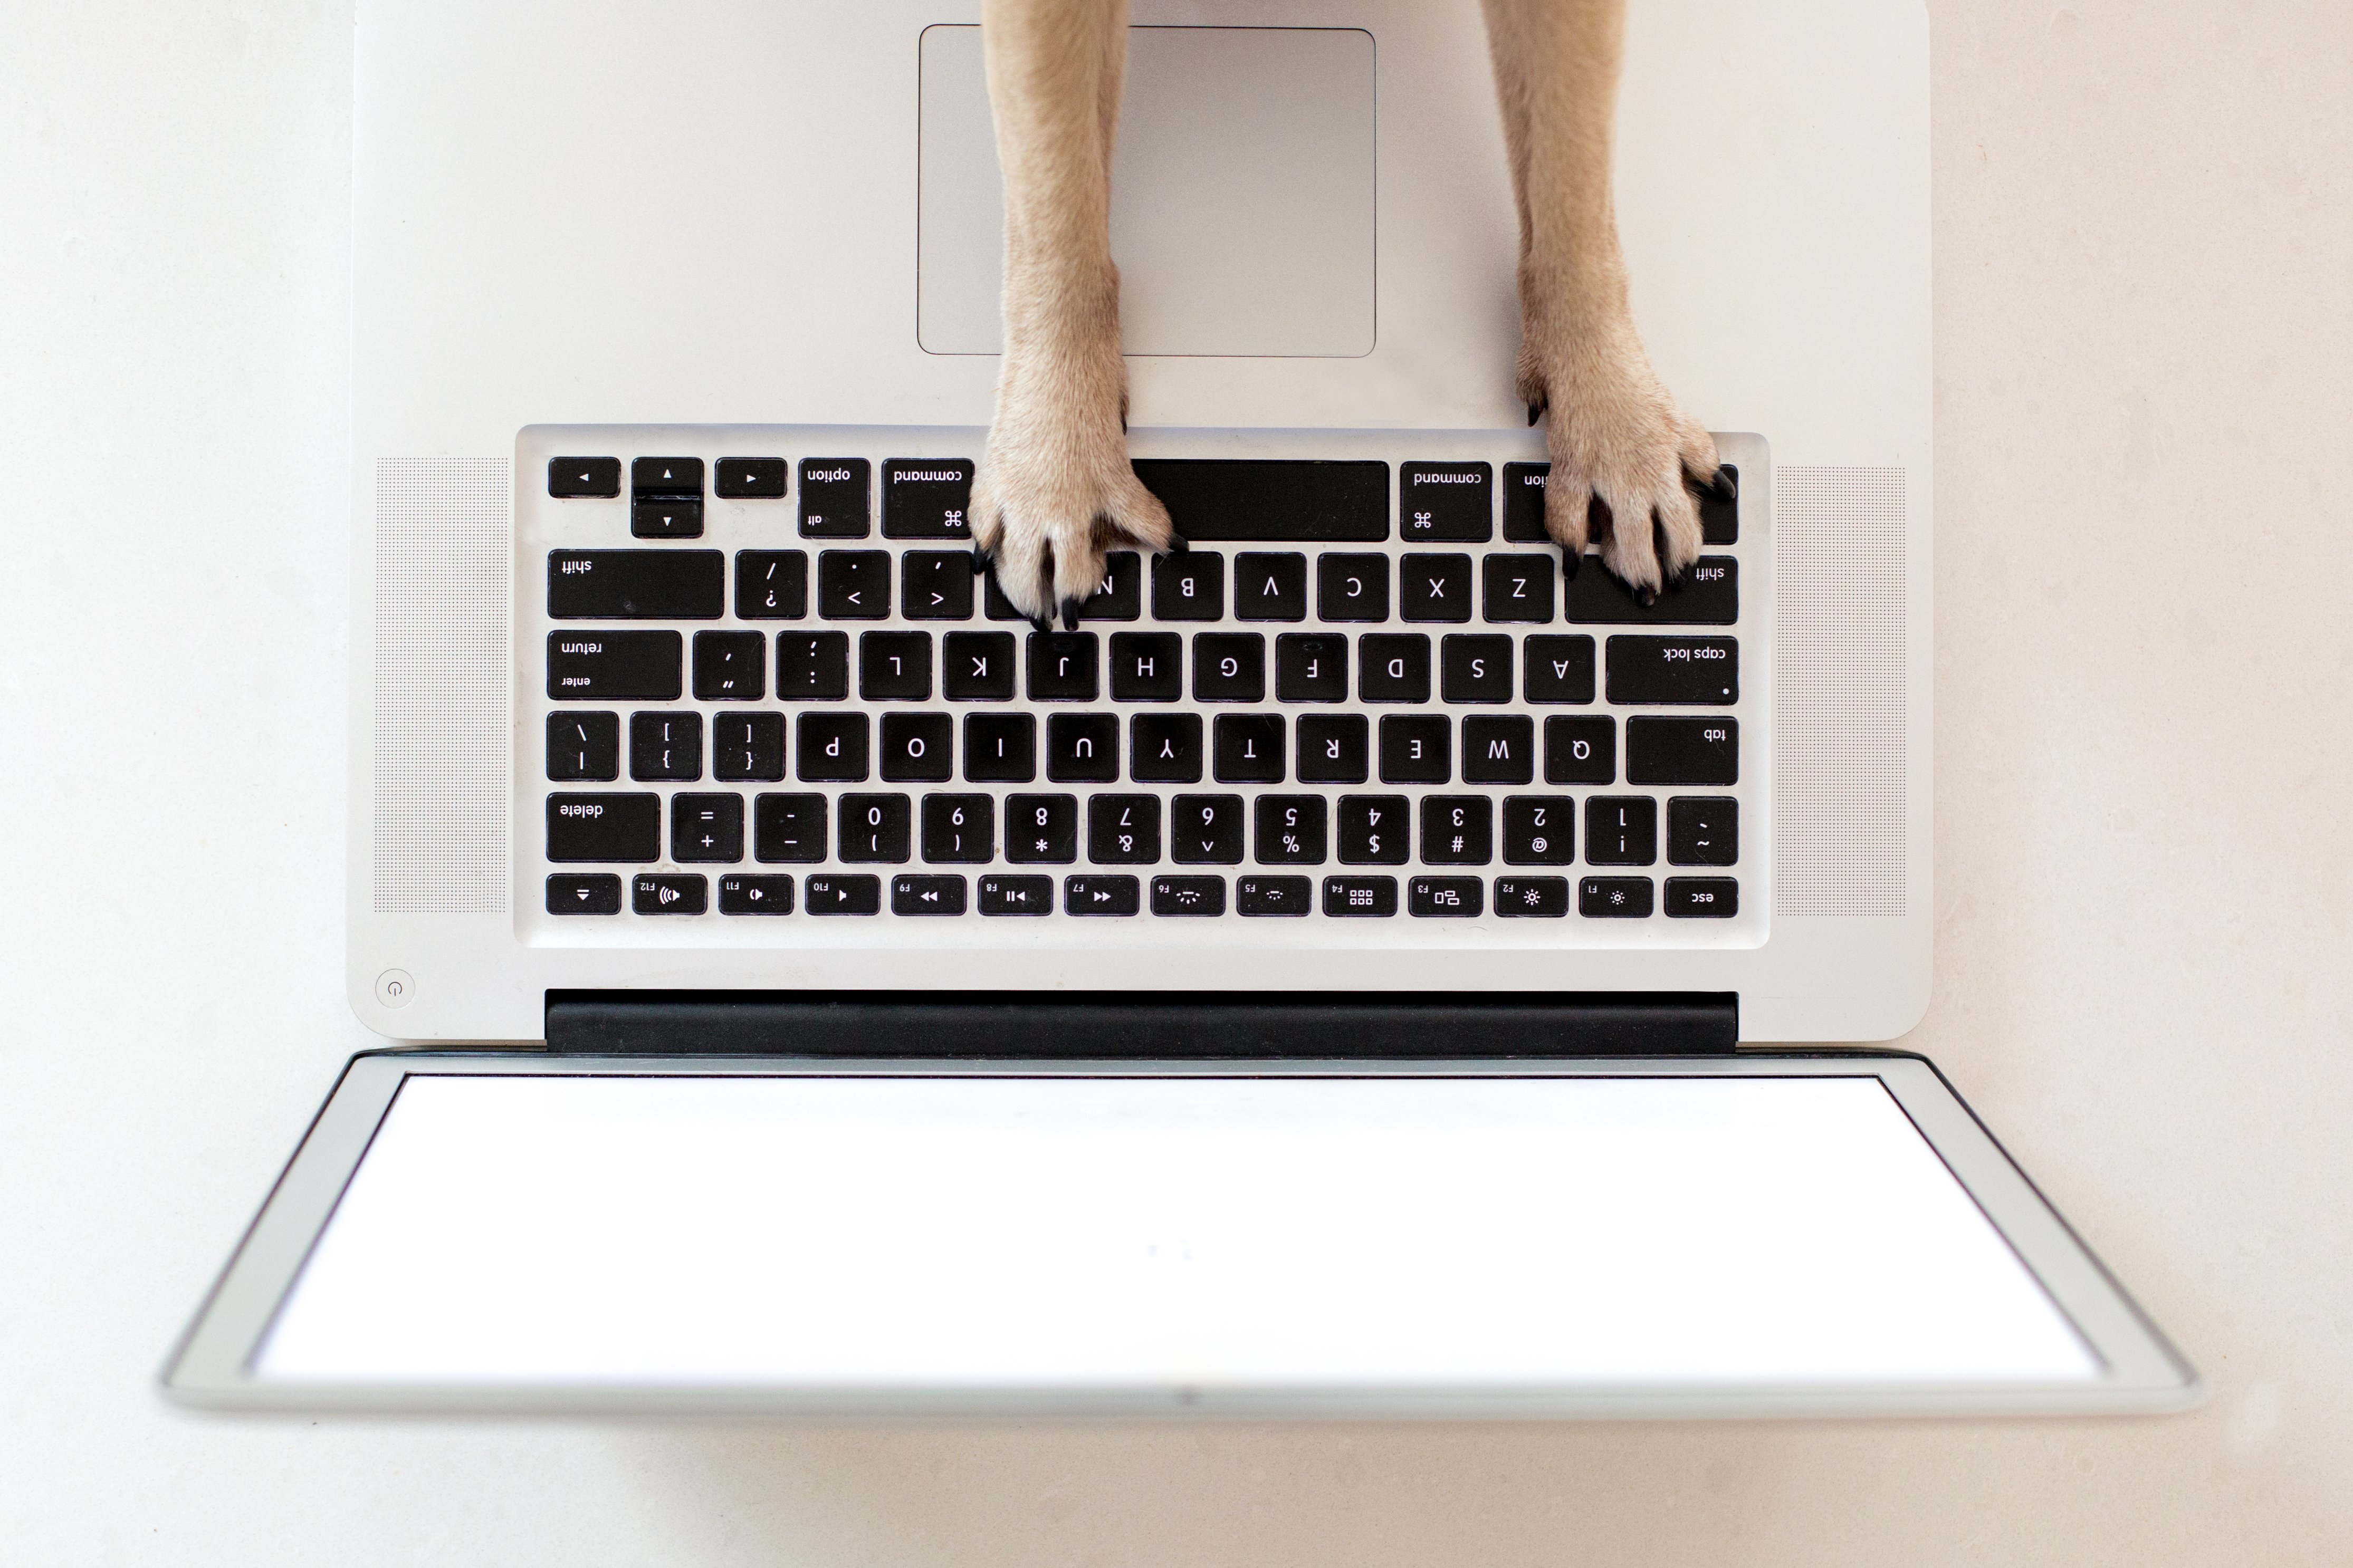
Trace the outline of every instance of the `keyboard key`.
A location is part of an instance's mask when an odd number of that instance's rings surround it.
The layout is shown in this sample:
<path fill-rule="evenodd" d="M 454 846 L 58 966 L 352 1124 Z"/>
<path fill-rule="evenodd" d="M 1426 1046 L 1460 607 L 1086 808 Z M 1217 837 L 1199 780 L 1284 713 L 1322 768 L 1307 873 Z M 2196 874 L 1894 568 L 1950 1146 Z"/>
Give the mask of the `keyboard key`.
<path fill-rule="evenodd" d="M 912 803 L 904 795 L 845 794 L 839 800 L 839 858 L 847 863 L 904 863 L 911 858 Z"/>
<path fill-rule="evenodd" d="M 1656 801 L 1647 796 L 1592 796 L 1586 803 L 1586 859 L 1592 865 L 1649 865 L 1657 859 L 1657 822 Z"/>
<path fill-rule="evenodd" d="M 1361 700 L 1368 703 L 1426 703 L 1430 698 L 1430 641 L 1426 634 L 1366 634 L 1358 639 L 1359 656 L 1358 689 Z"/>
<path fill-rule="evenodd" d="M 1472 715 L 1462 721 L 1462 779 L 1465 784 L 1526 784 L 1534 782 L 1535 761 L 1535 736 L 1533 718 L 1524 715 Z"/>
<path fill-rule="evenodd" d="M 1385 554 L 1324 553 L 1317 560 L 1317 617 L 1325 622 L 1377 623 L 1389 619 L 1389 561 Z"/>
<path fill-rule="evenodd" d="M 1306 557 L 1297 552 L 1241 552 L 1235 557 L 1234 611 L 1236 619 L 1253 622 L 1295 622 L 1304 620 L 1307 613 Z"/>
<path fill-rule="evenodd" d="M 1152 795 L 1106 795 L 1092 796 L 1088 803 L 1088 860 L 1098 865 L 1156 864 L 1161 857 L 1161 799 Z"/>
<path fill-rule="evenodd" d="M 1738 801 L 1730 797 L 1672 797 L 1667 805 L 1667 860 L 1672 865 L 1728 867 L 1736 864 L 1738 857 Z"/>
<path fill-rule="evenodd" d="M 766 639 L 763 632 L 699 631 L 694 634 L 692 648 L 693 692 L 699 701 L 749 701 L 765 697 Z"/>
<path fill-rule="evenodd" d="M 546 810 L 546 860 L 555 863 L 648 863 L 660 858 L 660 796 L 650 793 L 619 793 L 612 794 L 553 794 L 548 797 Z"/>
<path fill-rule="evenodd" d="M 1489 623 L 1549 623 L 1555 618 L 1554 584 L 1558 568 L 1550 555 L 1525 553 L 1493 553 L 1485 557 L 1482 563 L 1482 618 Z"/>
<path fill-rule="evenodd" d="M 619 777 L 619 726 L 617 715 L 610 711 L 560 711 L 551 712 L 546 719 L 546 773 L 549 780 L 562 782 L 609 782 Z"/>
<path fill-rule="evenodd" d="M 1179 864 L 1239 864 L 1244 856 L 1244 816 L 1242 797 L 1231 795 L 1179 795 L 1171 799 L 1171 859 Z"/>
<path fill-rule="evenodd" d="M 1410 462 L 1401 465 L 1399 479 L 1399 538 L 1411 542 L 1485 542 L 1493 536 L 1492 467 L 1485 463 L 1447 463 Z"/>
<path fill-rule="evenodd" d="M 864 700 L 929 700 L 932 692 L 933 648 L 931 635 L 926 632 L 868 632 L 860 634 L 859 641 L 859 690 Z"/>
<path fill-rule="evenodd" d="M 1345 700 L 1348 692 L 1346 634 L 1281 634 L 1276 639 L 1276 681 L 1278 700 L 1289 702 L 1337 702 Z"/>
<path fill-rule="evenodd" d="M 713 474 L 713 493 L 724 500 L 761 500 L 780 499 L 786 495 L 790 466 L 786 459 L 776 458 L 721 458 L 715 464 Z"/>
<path fill-rule="evenodd" d="M 1609 702 L 1620 704 L 1727 705 L 1738 700 L 1738 644 L 1730 637 L 1611 636 L 1607 643 L 1607 687 Z"/>
<path fill-rule="evenodd" d="M 1587 877 L 1578 885 L 1578 912 L 1587 919 L 1648 918 L 1653 911 L 1653 884 L 1648 877 Z"/>
<path fill-rule="evenodd" d="M 639 495 L 632 498 L 630 511 L 632 535 L 640 538 L 674 539 L 701 537 L 703 531 L 703 502 L 700 496 Z"/>
<path fill-rule="evenodd" d="M 1446 716 L 1384 716 L 1379 725 L 1380 776 L 1384 783 L 1446 784 L 1451 781 L 1451 724 Z"/>
<path fill-rule="evenodd" d="M 885 782 L 945 782 L 953 777 L 953 717 L 946 713 L 888 712 L 880 717 L 879 732 L 881 753 L 878 773 Z"/>
<path fill-rule="evenodd" d="M 1160 620 L 1217 620 L 1224 618 L 1223 556 L 1219 552 L 1192 551 L 1158 556 L 1152 563 L 1154 618 Z"/>
<path fill-rule="evenodd" d="M 1049 716 L 1047 723 L 1047 778 L 1058 782 L 1116 782 L 1119 777 L 1119 717 L 1113 713 L 1059 713 Z"/>
<path fill-rule="evenodd" d="M 968 541 L 971 535 L 966 515 L 975 464 L 968 458 L 890 458 L 882 464 L 882 534 L 885 538 Z"/>
<path fill-rule="evenodd" d="M 701 915 L 708 911 L 708 880 L 703 875 L 679 873 L 638 873 L 632 880 L 632 911 L 638 915 Z"/>
<path fill-rule="evenodd" d="M 1166 783 L 1195 783 L 1202 779 L 1204 768 L 1203 724 L 1200 715 L 1186 712 L 1136 714 L 1130 722 L 1130 776 L 1137 782 Z"/>
<path fill-rule="evenodd" d="M 983 876 L 979 880 L 978 910 L 983 916 L 1043 916 L 1052 913 L 1054 890 L 1051 878 L 1039 875 L 997 875 Z"/>
<path fill-rule="evenodd" d="M 901 555 L 901 615 L 911 620 L 969 620 L 972 615 L 974 574 L 970 556 L 966 552 L 909 551 Z"/>
<path fill-rule="evenodd" d="M 1487 865 L 1493 858 L 1493 803 L 1488 796 L 1429 795 L 1420 802 L 1421 860 L 1430 865 Z"/>
<path fill-rule="evenodd" d="M 846 632 L 780 633 L 776 636 L 776 695 L 779 700 L 841 700 L 849 695 L 849 641 Z"/>
<path fill-rule="evenodd" d="M 1078 608 L 1081 620 L 1135 622 L 1142 615 L 1142 560 L 1134 551 L 1116 551 L 1107 553 L 1105 577 Z"/>
<path fill-rule="evenodd" d="M 673 795 L 670 805 L 670 859 L 681 863 L 733 863 L 743 859 L 744 845 L 744 797 L 732 793 L 681 793 Z"/>
<path fill-rule="evenodd" d="M 1226 881 L 1221 876 L 1156 876 L 1152 882 L 1152 912 L 1156 916 L 1222 916 L 1226 908 Z"/>
<path fill-rule="evenodd" d="M 1399 617 L 1408 622 L 1466 623 L 1472 618 L 1472 557 L 1461 553 L 1408 553 L 1401 559 L 1399 569 Z"/>
<path fill-rule="evenodd" d="M 1384 876 L 1334 876 L 1325 878 L 1323 884 L 1324 914 L 1329 918 L 1394 918 L 1398 909 L 1398 884 L 1394 878 Z"/>
<path fill-rule="evenodd" d="M 1411 853 L 1408 800 L 1402 795 L 1376 796 L 1345 795 L 1337 801 L 1337 859 L 1344 864 L 1400 865 L 1407 862 Z"/>
<path fill-rule="evenodd" d="M 699 780 L 702 774 L 702 719 L 699 713 L 641 711 L 630 716 L 630 775 L 637 781 L 685 782 Z"/>
<path fill-rule="evenodd" d="M 921 847 L 923 859 L 933 864 L 987 864 L 995 856 L 995 804 L 992 796 L 983 794 L 936 794 L 924 795 L 921 806 Z"/>
<path fill-rule="evenodd" d="M 724 613 L 724 556 L 712 550 L 558 550 L 548 553 L 547 613 L 552 619 L 715 619 Z"/>
<path fill-rule="evenodd" d="M 1006 797 L 1006 858 L 1016 863 L 1070 863 L 1075 860 L 1078 816 L 1076 797 L 1069 795 L 1016 795 Z"/>
<path fill-rule="evenodd" d="M 804 458 L 799 465 L 800 493 L 798 527 L 802 536 L 818 538 L 864 538 L 871 528 L 869 464 L 865 458 Z"/>
<path fill-rule="evenodd" d="M 704 466 L 702 458 L 689 457 L 642 457 L 633 460 L 630 471 L 632 496 L 659 495 L 701 497 L 703 491 Z"/>
<path fill-rule="evenodd" d="M 1006 701 L 1014 699 L 1016 685 L 1016 655 L 1013 636 L 1005 632 L 949 632 L 943 637 L 942 694 L 949 700 Z"/>
<path fill-rule="evenodd" d="M 1180 633 L 1114 633 L 1110 637 L 1111 694 L 1114 700 L 1171 701 L 1183 695 L 1183 640 Z"/>
<path fill-rule="evenodd" d="M 788 874 L 744 874 L 719 877 L 717 902 L 720 914 L 729 916 L 779 916 L 791 914 L 794 903 L 794 879 Z"/>
<path fill-rule="evenodd" d="M 552 632 L 547 637 L 548 698 L 560 700 L 677 700 L 682 693 L 683 639 L 680 632 L 661 630 Z"/>
<path fill-rule="evenodd" d="M 1257 702 L 1265 700 L 1265 641 L 1261 633 L 1200 633 L 1193 637 L 1194 696 L 1198 702 Z"/>
<path fill-rule="evenodd" d="M 993 569 L 987 569 L 982 578 L 984 588 L 984 615 L 991 621 L 1027 621 L 1030 618 L 1016 608 L 1004 595 Z"/>
<path fill-rule="evenodd" d="M 967 888 L 965 877 L 955 875 L 902 874 L 892 878 L 892 913 L 902 916 L 950 916 L 965 914 L 967 903 Z"/>
<path fill-rule="evenodd" d="M 1417 918 L 1474 919 L 1484 911 L 1484 886 L 1477 877 L 1416 877 L 1408 881 L 1409 913 Z"/>
<path fill-rule="evenodd" d="M 1503 861 L 1512 865 L 1566 866 L 1575 861 L 1574 800 L 1565 795 L 1514 795 L 1503 801 Z"/>
<path fill-rule="evenodd" d="M 1244 917 L 1304 917 L 1313 910 L 1313 885 L 1309 878 L 1299 876 L 1246 875 L 1236 879 L 1236 910 Z"/>
<path fill-rule="evenodd" d="M 827 796 L 817 794 L 763 793 L 754 797 L 754 858 L 764 863 L 814 863 L 826 859 L 828 840 Z"/>
<path fill-rule="evenodd" d="M 1525 699 L 1530 704 L 1589 704 L 1595 698 L 1595 640 L 1589 636 L 1529 636 L 1523 646 L 1525 663 Z"/>
<path fill-rule="evenodd" d="M 807 610 L 808 560 L 805 551 L 744 550 L 736 552 L 735 615 L 740 620 L 805 619 Z"/>
<path fill-rule="evenodd" d="M 1719 468 L 1719 475 L 1729 483 L 1732 494 L 1728 497 L 1717 497 L 1711 489 L 1694 489 L 1698 500 L 1704 543 L 1723 546 L 1736 543 L 1738 537 L 1737 499 L 1739 476 L 1736 467 L 1725 463 Z"/>
<path fill-rule="evenodd" d="M 975 713 L 965 717 L 964 776 L 968 782 L 1026 783 L 1037 778 L 1035 716 L 1026 713 Z"/>
<path fill-rule="evenodd" d="M 1248 459 L 1136 459 L 1133 465 L 1139 479 L 1166 506 L 1178 533 L 1189 541 L 1253 541 L 1293 542 L 1377 542 L 1388 538 L 1388 470 L 1387 462 Z"/>
<path fill-rule="evenodd" d="M 822 619 L 886 619 L 891 612 L 891 554 L 886 551 L 827 550 L 818 555 L 818 609 Z"/>
<path fill-rule="evenodd" d="M 1261 714 L 1220 714 L 1215 718 L 1213 734 L 1213 773 L 1219 783 L 1282 783 L 1284 777 L 1285 721 L 1280 713 Z"/>
<path fill-rule="evenodd" d="M 1091 632 L 1032 632 L 1027 639 L 1029 696 L 1032 701 L 1069 700 L 1093 701 L 1099 697 L 1099 653 L 1097 634 Z"/>
<path fill-rule="evenodd" d="M 1496 915 L 1503 918 L 1566 918 L 1569 908 L 1569 885 L 1567 878 L 1544 876 L 1498 877 L 1494 884 L 1494 907 Z"/>
<path fill-rule="evenodd" d="M 1545 525 L 1545 485 L 1549 468 L 1548 463 L 1507 463 L 1504 471 L 1504 539 L 1510 542 L 1542 542 L 1550 539 Z"/>
<path fill-rule="evenodd" d="M 547 878 L 545 907 L 551 915 L 612 915 L 619 913 L 622 906 L 621 879 L 616 874 L 594 873 L 586 874 L 554 874 Z"/>
<path fill-rule="evenodd" d="M 804 900 L 807 911 L 811 916 L 873 916 L 881 910 L 881 878 L 871 874 L 811 874 L 804 879 Z"/>
<path fill-rule="evenodd" d="M 1327 858 L 1327 799 L 1319 795 L 1260 795 L 1253 802 L 1255 859 L 1261 865 L 1322 865 Z"/>
<path fill-rule="evenodd" d="M 1738 913 L 1738 883 L 1731 878 L 1669 878 L 1665 879 L 1664 912 L 1669 918 L 1690 919 L 1731 919 Z"/>
<path fill-rule="evenodd" d="M 1301 783 L 1333 784 L 1364 784 L 1369 777 L 1369 724 L 1366 716 L 1357 714 L 1306 714 L 1296 720 L 1296 776 Z"/>
<path fill-rule="evenodd" d="M 1064 912 L 1073 916 L 1134 916 L 1140 911 L 1140 882 L 1136 876 L 1090 874 L 1066 877 L 1064 884 Z"/>
<path fill-rule="evenodd" d="M 797 726 L 796 775 L 806 782 L 862 782 L 870 775 L 870 721 L 866 713 L 803 713 Z"/>
<path fill-rule="evenodd" d="M 712 720 L 712 777 L 724 782 L 779 782 L 786 776 L 786 718 L 781 713 L 721 713 Z"/>
<path fill-rule="evenodd" d="M 1680 585 L 1660 593 L 1654 605 L 1645 609 L 1624 584 L 1606 571 L 1585 570 L 1568 584 L 1566 617 L 1573 623 L 1663 626 L 1686 625 L 1732 625 L 1738 620 L 1738 581 L 1736 558 L 1720 555 L 1702 555 Z"/>
<path fill-rule="evenodd" d="M 1440 639 L 1440 696 L 1449 703 L 1504 703 L 1512 698 L 1513 639 L 1507 636 L 1486 634 L 1448 634 Z"/>
<path fill-rule="evenodd" d="M 1644 716 L 1627 720 L 1627 783 L 1644 784 L 1731 785 L 1738 781 L 1738 725 L 1736 720 L 1721 718 L 1693 719 Z"/>
<path fill-rule="evenodd" d="M 620 492 L 620 461 L 615 457 L 555 457 L 548 461 L 548 493 L 554 498 L 616 498 Z M 617 912 L 617 888 L 614 912 Z"/>
<path fill-rule="evenodd" d="M 1545 782 L 1555 784 L 1607 784 L 1616 782 L 1615 721 L 1606 716 L 1586 717 L 1550 716 L 1545 720 Z"/>

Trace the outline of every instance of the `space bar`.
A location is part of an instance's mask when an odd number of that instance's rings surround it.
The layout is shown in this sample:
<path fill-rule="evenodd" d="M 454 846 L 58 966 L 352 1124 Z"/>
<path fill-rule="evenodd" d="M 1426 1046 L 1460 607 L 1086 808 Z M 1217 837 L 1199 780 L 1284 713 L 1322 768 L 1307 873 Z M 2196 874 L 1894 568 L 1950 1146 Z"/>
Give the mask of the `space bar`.
<path fill-rule="evenodd" d="M 1382 461 L 1344 461 L 1145 458 L 1134 460 L 1134 468 L 1145 486 L 1166 505 L 1177 532 L 1189 541 L 1377 542 L 1388 538 L 1388 465 Z"/>

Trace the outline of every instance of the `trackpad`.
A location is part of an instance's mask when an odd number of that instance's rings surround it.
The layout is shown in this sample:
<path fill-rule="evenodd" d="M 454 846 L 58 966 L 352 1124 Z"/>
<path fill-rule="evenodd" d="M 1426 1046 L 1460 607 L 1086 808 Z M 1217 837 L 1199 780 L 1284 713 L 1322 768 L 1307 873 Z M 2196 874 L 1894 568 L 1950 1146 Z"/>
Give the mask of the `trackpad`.
<path fill-rule="evenodd" d="M 1111 247 L 1122 272 L 1124 346 L 1130 354 L 1352 357 L 1370 353 L 1376 338 L 1376 70 L 1373 36 L 1360 29 L 1132 27 L 1126 89 L 1113 171 Z M 977 26 L 934 26 L 921 35 L 918 342 L 933 353 L 994 353 L 1000 351 L 1001 187 Z"/>

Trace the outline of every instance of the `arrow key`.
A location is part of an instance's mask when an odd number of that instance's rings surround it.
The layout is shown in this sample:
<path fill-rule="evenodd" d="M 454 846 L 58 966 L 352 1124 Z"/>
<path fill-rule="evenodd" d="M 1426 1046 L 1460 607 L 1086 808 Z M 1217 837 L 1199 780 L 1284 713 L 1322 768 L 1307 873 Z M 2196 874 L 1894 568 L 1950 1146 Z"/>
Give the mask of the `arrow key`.
<path fill-rule="evenodd" d="M 611 874 L 557 874 L 547 878 L 546 908 L 552 915 L 617 915 L 621 907 L 620 877 Z"/>
<path fill-rule="evenodd" d="M 554 498 L 614 498 L 619 495 L 620 462 L 616 457 L 557 457 L 550 459 L 548 469 L 548 493 Z"/>

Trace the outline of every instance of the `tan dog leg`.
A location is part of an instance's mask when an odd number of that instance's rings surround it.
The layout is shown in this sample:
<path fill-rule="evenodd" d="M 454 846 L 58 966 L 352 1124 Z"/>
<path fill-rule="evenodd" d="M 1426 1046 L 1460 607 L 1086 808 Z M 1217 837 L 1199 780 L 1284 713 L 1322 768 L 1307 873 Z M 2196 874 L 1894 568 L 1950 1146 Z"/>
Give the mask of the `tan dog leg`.
<path fill-rule="evenodd" d="M 1683 481 L 1722 485 L 1714 441 L 1704 427 L 1683 413 L 1655 374 L 1632 321 L 1611 194 L 1614 111 L 1624 32 L 1624 0 L 1482 0 L 1518 206 L 1523 335 L 1515 382 L 1534 420 L 1547 413 L 1546 526 L 1575 570 L 1592 521 L 1609 520 L 1600 549 L 1604 564 L 1646 599 L 1690 567 L 1702 543 L 1696 506 Z"/>
<path fill-rule="evenodd" d="M 1119 328 L 1118 276 L 1109 252 L 1108 216 L 1113 142 L 1120 110 L 1127 31 L 1126 0 L 984 0 L 984 55 L 1004 184 L 1004 350 L 992 429 L 974 482 L 971 509 L 976 546 L 994 560 L 999 584 L 1012 605 L 1042 625 L 1059 609 L 1067 625 L 1103 576 L 1105 549 L 1119 542 L 1166 549 L 1173 534 L 1166 509 L 1134 479 L 1124 433 L 1125 376 Z"/>

